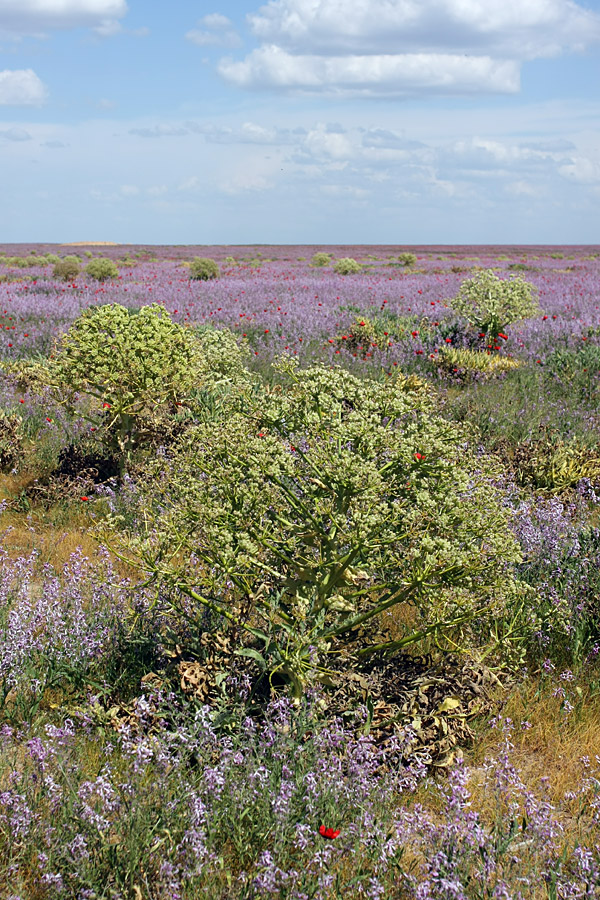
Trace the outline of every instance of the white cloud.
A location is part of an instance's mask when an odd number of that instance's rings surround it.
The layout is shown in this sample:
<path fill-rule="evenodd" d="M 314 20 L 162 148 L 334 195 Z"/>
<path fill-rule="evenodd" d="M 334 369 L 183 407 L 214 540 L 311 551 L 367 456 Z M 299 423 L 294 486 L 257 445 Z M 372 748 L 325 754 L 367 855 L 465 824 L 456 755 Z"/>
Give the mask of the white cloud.
<path fill-rule="evenodd" d="M 186 39 L 199 46 L 207 46 L 211 45 L 233 47 L 241 45 L 241 40 L 234 28 L 230 19 L 223 15 L 218 13 L 213 13 L 205 16 L 199 21 L 200 28 L 190 30 L 185 34 Z"/>
<path fill-rule="evenodd" d="M 507 193 L 519 197 L 529 197 L 534 198 L 540 196 L 541 194 L 540 188 L 524 180 L 520 180 L 515 182 L 511 182 L 507 184 L 505 189 Z"/>
<path fill-rule="evenodd" d="M 0 33 L 39 35 L 49 30 L 79 27 L 94 27 L 107 32 L 116 27 L 118 19 L 124 16 L 128 10 L 126 0 L 0 0 Z"/>
<path fill-rule="evenodd" d="M 6 130 L 0 131 L 0 138 L 10 141 L 15 142 L 29 141 L 33 138 L 30 133 L 24 129 L 15 127 Z"/>
<path fill-rule="evenodd" d="M 47 93 L 45 86 L 32 69 L 23 70 L 6 70 L 0 71 L 0 105 L 12 105 L 16 106 L 27 105 L 40 105 L 45 100 Z"/>
<path fill-rule="evenodd" d="M 468 94 L 482 91 L 514 93 L 519 90 L 519 66 L 512 60 L 495 60 L 487 56 L 475 57 L 430 53 L 332 56 L 294 55 L 273 44 L 253 50 L 243 61 L 221 60 L 218 71 L 229 82 L 245 88 L 267 88 L 311 93 L 326 90 L 333 93 L 360 96 L 411 96 L 422 93 L 453 94 Z"/>
<path fill-rule="evenodd" d="M 564 177 L 570 180 L 584 184 L 600 184 L 600 158 L 596 160 L 581 156 L 575 156 L 570 163 L 559 168 L 559 173 Z"/>
<path fill-rule="evenodd" d="M 240 172 L 222 180 L 219 186 L 222 191 L 227 194 L 232 195 L 248 192 L 261 192 L 269 189 L 272 185 L 266 177 L 258 173 L 246 172 Z"/>
<path fill-rule="evenodd" d="M 121 23 L 115 19 L 102 19 L 93 29 L 94 33 L 100 37 L 110 37 L 121 32 L 123 29 Z"/>
<path fill-rule="evenodd" d="M 573 0 L 353 0 L 352 4 L 344 0 L 271 0 L 268 4 L 248 17 L 252 30 L 263 41 L 276 43 L 299 52 L 324 53 L 402 53 L 414 51 L 416 47 L 425 52 L 453 51 L 462 53 L 494 51 L 520 57 L 546 55 L 571 47 L 578 48 L 600 37 L 600 15 L 580 6 Z"/>
<path fill-rule="evenodd" d="M 187 32 L 185 38 L 198 46 L 214 46 L 235 47 L 241 45 L 241 40 L 239 36 L 235 31 L 231 31 L 220 33 L 216 33 L 199 29 L 194 29 Z"/>
<path fill-rule="evenodd" d="M 165 124 L 159 124 L 149 127 L 139 127 L 130 129 L 129 133 L 135 135 L 146 138 L 157 138 L 167 136 L 182 136 L 188 134 L 188 129 L 180 126 Z"/>
<path fill-rule="evenodd" d="M 206 14 L 200 21 L 200 24 L 207 28 L 220 29 L 229 29 L 233 24 L 229 18 L 219 13 Z"/>
<path fill-rule="evenodd" d="M 222 60 L 218 71 L 227 80 L 241 87 L 357 95 L 409 96 L 422 93 L 516 92 L 519 88 L 520 65 L 523 61 L 583 48 L 600 39 L 600 15 L 577 4 L 574 0 L 351 0 L 272 0 L 248 18 L 250 28 L 262 43 L 242 61 Z"/>

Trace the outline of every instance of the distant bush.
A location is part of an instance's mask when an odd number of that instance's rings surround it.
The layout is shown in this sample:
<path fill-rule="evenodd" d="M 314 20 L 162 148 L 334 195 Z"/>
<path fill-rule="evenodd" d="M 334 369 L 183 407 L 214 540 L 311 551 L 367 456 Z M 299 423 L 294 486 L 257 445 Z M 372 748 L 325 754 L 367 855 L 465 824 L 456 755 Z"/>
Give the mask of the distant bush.
<path fill-rule="evenodd" d="M 49 253 L 51 254 L 46 254 L 46 263 L 54 265 L 60 261 L 60 257 L 58 255 Z"/>
<path fill-rule="evenodd" d="M 416 255 L 410 252 L 404 252 L 398 255 L 398 259 L 400 263 L 407 267 L 415 265 L 417 261 Z"/>
<path fill-rule="evenodd" d="M 104 281 L 119 277 L 119 269 L 113 261 L 107 258 L 98 258 L 89 262 L 85 268 L 86 274 L 98 281 Z"/>
<path fill-rule="evenodd" d="M 59 260 L 54 264 L 53 273 L 53 277 L 59 279 L 66 281 L 70 281 L 76 278 L 80 273 L 80 264 L 77 257 L 67 256 Z"/>
<path fill-rule="evenodd" d="M 358 273 L 362 271 L 362 266 L 354 258 L 341 258 L 335 262 L 333 267 L 336 274 L 346 275 Z"/>
<path fill-rule="evenodd" d="M 498 277 L 490 270 L 483 270 L 475 276 L 463 282 L 457 296 L 449 302 L 450 307 L 465 318 L 487 338 L 488 343 L 495 345 L 504 328 L 516 321 L 531 317 L 541 312 L 540 308 L 534 296 L 535 287 L 516 275 L 504 280 Z"/>
<path fill-rule="evenodd" d="M 311 263 L 314 267 L 323 267 L 329 265 L 331 258 L 330 254 L 323 252 L 316 252 L 312 258 Z"/>
<path fill-rule="evenodd" d="M 215 260 L 208 258 L 195 257 L 189 266 L 190 276 L 190 280 L 208 280 L 218 278 L 220 273 L 219 268 Z"/>

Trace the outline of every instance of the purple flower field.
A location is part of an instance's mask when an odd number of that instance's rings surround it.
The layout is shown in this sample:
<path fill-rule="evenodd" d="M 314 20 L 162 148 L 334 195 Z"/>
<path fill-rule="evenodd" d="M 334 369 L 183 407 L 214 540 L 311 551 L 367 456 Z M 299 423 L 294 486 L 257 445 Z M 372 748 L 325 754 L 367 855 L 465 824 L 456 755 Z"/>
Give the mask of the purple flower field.
<path fill-rule="evenodd" d="M 289 352 L 302 359 L 315 357 L 331 359 L 344 353 L 327 343 L 346 331 L 355 317 L 354 309 L 364 315 L 383 311 L 388 315 L 429 323 L 432 330 L 453 317 L 446 304 L 476 267 L 493 269 L 502 276 L 520 274 L 537 287 L 543 316 L 510 328 L 506 350 L 516 356 L 541 358 L 558 346 L 575 347 L 600 328 L 600 252 L 595 248 L 414 248 L 418 261 L 410 272 L 397 262 L 399 248 L 369 247 L 339 247 L 185 248 L 94 247 L 94 255 L 129 261 L 116 280 L 100 284 L 82 275 L 67 283 L 52 278 L 52 265 L 16 268 L 0 260 L 0 312 L 4 335 L 0 342 L 0 356 L 9 359 L 48 351 L 54 337 L 67 328 L 81 312 L 90 306 L 116 302 L 134 308 L 153 303 L 163 304 L 177 323 L 223 325 L 251 338 L 252 352 L 264 363 L 280 352 Z M 444 342 L 430 335 L 425 342 L 418 335 L 391 347 L 377 363 L 415 364 L 415 356 L 428 355 Z M 359 275 L 338 276 L 328 268 L 311 268 L 309 259 L 320 249 L 334 254 L 336 259 L 351 255 L 365 266 Z M 220 264 L 221 277 L 211 282 L 191 281 L 181 262 L 202 253 Z M 82 248 L 38 245 L 26 250 L 40 254 L 59 251 L 62 256 Z M 10 258 L 14 248 L 3 246 L 0 253 Z"/>
<path fill-rule="evenodd" d="M 0 816 L 0 900 L 587 900 L 600 896 L 600 247 L 178 246 L 0 245 Z M 154 306 L 160 332 L 182 343 L 199 341 L 217 376 L 204 369 L 185 394 L 159 392 L 95 375 L 116 338 L 72 355 L 83 380 L 58 386 L 35 375 L 63 352 L 57 341 L 87 309 L 115 304 L 134 310 Z M 463 284 L 483 270 L 531 284 L 540 309 L 507 325 L 494 346 L 451 307 Z M 401 609 L 388 602 L 376 625 L 361 611 L 380 601 L 384 570 L 398 594 L 413 587 Z M 491 371 L 439 365 L 452 352 L 511 364 Z M 218 278 L 190 279 L 190 262 L 199 256 L 217 262 Z M 115 261 L 119 276 L 100 281 L 84 271 L 98 257 Z M 139 348 L 141 384 L 160 354 L 150 338 Z M 80 272 L 71 279 L 52 274 L 58 259 L 77 254 Z M 362 265 L 355 274 L 335 274 L 334 263 L 349 257 Z M 448 620 L 419 632 L 417 615 L 442 616 Z M 392 514 L 408 526 L 401 538 L 385 529 Z M 148 317 L 118 311 L 123 331 Z M 296 358 L 299 369 L 270 368 L 280 356 Z M 309 590 L 334 580 L 313 606 Z M 386 548 L 404 540 L 393 568 Z M 299 670 L 307 690 L 296 691 Z"/>

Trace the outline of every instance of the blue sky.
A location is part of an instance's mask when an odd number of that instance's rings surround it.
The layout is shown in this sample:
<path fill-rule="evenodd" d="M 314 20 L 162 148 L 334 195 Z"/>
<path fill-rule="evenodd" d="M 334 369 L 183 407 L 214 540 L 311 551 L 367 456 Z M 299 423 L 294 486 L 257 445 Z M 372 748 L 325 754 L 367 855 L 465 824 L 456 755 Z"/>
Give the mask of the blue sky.
<path fill-rule="evenodd" d="M 293 0 L 196 2 L 175 0 L 0 0 L 0 242 L 107 240 L 137 243 L 559 243 L 600 243 L 600 0 Z"/>

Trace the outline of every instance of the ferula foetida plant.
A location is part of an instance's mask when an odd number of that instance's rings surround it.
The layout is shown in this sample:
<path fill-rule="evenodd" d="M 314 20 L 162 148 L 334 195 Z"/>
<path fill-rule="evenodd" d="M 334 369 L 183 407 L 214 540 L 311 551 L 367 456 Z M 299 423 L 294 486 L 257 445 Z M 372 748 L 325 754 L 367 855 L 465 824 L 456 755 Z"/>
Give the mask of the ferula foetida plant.
<path fill-rule="evenodd" d="M 199 341 L 190 331 L 173 322 L 162 306 L 150 305 L 137 310 L 129 310 L 118 303 L 87 309 L 62 337 L 44 373 L 56 399 L 70 410 L 86 417 L 92 424 L 95 436 L 125 464 L 131 453 L 143 440 L 144 422 L 160 413 L 161 408 L 182 401 L 194 386 L 199 356 Z M 76 395 L 84 395 L 88 401 L 87 410 L 76 406 Z"/>
<path fill-rule="evenodd" d="M 508 511 L 493 500 L 490 473 L 469 447 L 463 431 L 436 416 L 430 391 L 419 378 L 399 375 L 382 383 L 364 382 L 342 369 L 316 365 L 301 371 L 288 359 L 277 364 L 285 384 L 223 418 L 188 430 L 172 460 L 162 460 L 138 486 L 139 518 L 133 524 L 116 520 L 111 544 L 121 544 L 120 553 L 169 588 L 174 616 L 211 610 L 247 633 L 247 643 L 239 652 L 252 658 L 272 679 L 277 673 L 298 697 L 312 678 L 326 679 L 328 654 L 353 630 L 400 604 L 411 610 L 400 637 L 382 649 L 396 649 L 497 610 L 513 587 L 509 566 L 520 557 L 516 542 L 508 533 Z"/>
<path fill-rule="evenodd" d="M 496 344 L 498 337 L 506 327 L 514 322 L 535 316 L 541 312 L 535 296 L 535 286 L 515 275 L 507 279 L 498 278 L 492 270 L 483 270 L 473 277 L 463 282 L 457 296 L 450 301 L 451 308 L 464 317 L 472 325 L 485 334 L 489 342 Z"/>

